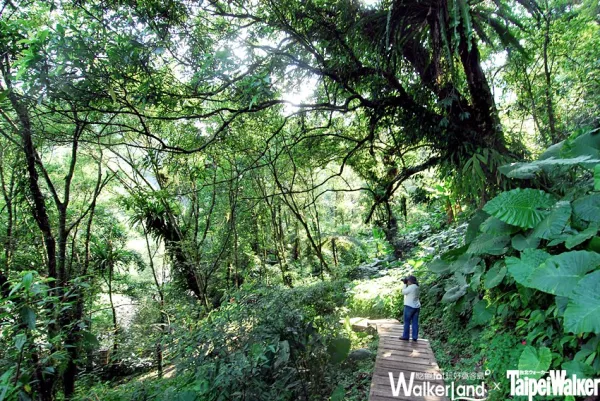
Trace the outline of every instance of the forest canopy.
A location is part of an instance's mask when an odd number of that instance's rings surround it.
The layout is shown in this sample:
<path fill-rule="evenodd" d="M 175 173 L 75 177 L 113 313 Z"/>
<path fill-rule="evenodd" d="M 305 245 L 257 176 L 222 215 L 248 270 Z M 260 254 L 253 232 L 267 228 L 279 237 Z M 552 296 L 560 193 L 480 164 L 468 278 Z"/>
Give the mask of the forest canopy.
<path fill-rule="evenodd" d="M 255 400 L 260 399 L 339 399 L 364 390 L 338 385 L 337 375 L 363 372 L 345 361 L 351 348 L 364 347 L 377 336 L 359 337 L 339 320 L 365 315 L 398 318 L 402 301 L 395 288 L 370 304 L 357 295 L 376 267 L 424 275 L 431 320 L 436 312 L 445 329 L 459 321 L 473 333 L 492 321 L 492 330 L 508 334 L 470 346 L 468 352 L 500 370 L 502 350 L 514 349 L 513 338 L 541 332 L 523 342 L 553 352 L 552 363 L 597 376 L 600 371 L 600 320 L 584 316 L 584 310 L 600 311 L 597 295 L 599 257 L 600 123 L 600 7 L 597 0 L 205 0 L 5 0 L 0 5 L 0 237 L 0 400 L 84 400 L 92 394 L 107 399 Z M 160 380 L 113 388 L 99 384 L 134 377 L 141 372 L 155 372 Z M 447 337 L 438 338 L 445 352 L 458 352 Z M 553 279 L 578 278 L 563 291 Z M 167 368 L 176 369 L 175 379 L 162 377 Z M 247 387 L 238 391 L 240 377 L 250 377 Z M 447 306 L 434 312 L 440 300 Z"/>

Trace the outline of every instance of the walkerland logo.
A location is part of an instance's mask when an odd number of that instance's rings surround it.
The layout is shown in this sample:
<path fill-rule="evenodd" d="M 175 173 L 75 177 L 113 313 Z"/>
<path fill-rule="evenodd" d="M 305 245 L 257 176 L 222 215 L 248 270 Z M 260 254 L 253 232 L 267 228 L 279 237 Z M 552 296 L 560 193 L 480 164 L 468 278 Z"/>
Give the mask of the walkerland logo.
<path fill-rule="evenodd" d="M 534 379 L 526 377 L 521 378 L 521 371 L 517 370 L 507 370 L 507 376 L 511 383 L 510 394 L 514 396 L 527 396 L 530 401 L 536 396 L 579 396 L 583 397 L 598 396 L 600 389 L 600 378 L 593 379 L 579 378 L 574 374 L 568 377 L 566 370 L 550 370 L 548 377 L 541 379 Z"/>
<path fill-rule="evenodd" d="M 507 376 L 510 380 L 510 396 L 525 396 L 531 401 L 537 396 L 544 397 L 549 396 L 562 397 L 566 396 L 583 397 L 598 396 L 600 392 L 600 378 L 591 379 L 587 378 L 579 378 L 574 374 L 568 377 L 566 370 L 550 370 L 547 377 L 540 379 L 527 378 L 527 371 L 513 370 L 507 370 Z M 407 383 L 404 373 L 400 371 L 397 382 L 392 372 L 388 372 L 393 397 L 447 397 L 451 400 L 482 401 L 488 396 L 484 381 L 477 385 L 457 385 L 453 382 L 445 385 L 438 382 L 423 381 L 415 384 L 415 372 L 411 372 Z M 499 389 L 498 383 L 494 383 L 495 389 Z"/>
<path fill-rule="evenodd" d="M 417 384 L 414 382 L 415 376 L 415 372 L 411 372 L 408 384 L 403 372 L 399 372 L 398 380 L 395 381 L 393 372 L 388 372 L 393 396 L 396 397 L 402 396 L 409 397 L 447 397 L 453 400 L 480 401 L 485 400 L 486 396 L 485 384 L 483 382 L 478 385 L 455 385 L 454 381 L 450 384 L 446 385 L 424 381 Z"/>

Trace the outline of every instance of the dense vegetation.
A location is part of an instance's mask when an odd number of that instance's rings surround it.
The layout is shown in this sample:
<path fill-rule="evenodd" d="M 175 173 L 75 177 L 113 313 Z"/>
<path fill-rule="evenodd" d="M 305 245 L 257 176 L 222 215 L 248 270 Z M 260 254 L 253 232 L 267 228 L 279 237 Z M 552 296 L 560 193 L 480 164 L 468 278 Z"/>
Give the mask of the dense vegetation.
<path fill-rule="evenodd" d="M 597 0 L 501 0 L 480 2 L 460 0 L 258 0 L 198 1 L 176 0 L 6 0 L 0 8 L 0 286 L 0 400 L 366 400 L 378 341 L 374 331 L 354 332 L 351 317 L 401 317 L 401 278 L 409 272 L 418 276 L 422 287 L 422 325 L 444 371 L 485 372 L 491 400 L 507 399 L 506 369 L 562 369 L 589 377 L 600 376 L 600 8 Z"/>

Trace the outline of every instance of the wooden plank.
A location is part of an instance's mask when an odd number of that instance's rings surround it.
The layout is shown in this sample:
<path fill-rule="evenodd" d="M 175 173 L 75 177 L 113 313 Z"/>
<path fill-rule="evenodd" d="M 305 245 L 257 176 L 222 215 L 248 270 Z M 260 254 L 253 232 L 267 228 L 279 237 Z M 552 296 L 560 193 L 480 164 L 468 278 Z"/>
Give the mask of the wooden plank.
<path fill-rule="evenodd" d="M 389 392 L 377 390 L 371 392 L 369 400 L 370 401 L 383 399 L 387 401 L 390 400 L 408 400 L 412 401 L 416 400 L 421 401 L 448 401 L 448 397 L 441 397 L 433 395 L 433 396 L 429 395 L 417 396 L 412 395 L 409 397 L 402 394 L 402 391 L 395 397 L 390 389 Z"/>
<path fill-rule="evenodd" d="M 424 363 L 418 363 L 410 362 L 406 363 L 403 367 L 410 371 L 416 371 L 428 373 L 439 373 L 439 368 L 436 361 L 432 361 L 434 360 Z M 399 362 L 394 360 L 383 360 L 376 364 L 376 368 L 379 367 L 393 370 L 399 368 Z"/>
<path fill-rule="evenodd" d="M 425 346 L 413 347 L 388 341 L 381 341 L 380 343 L 386 351 L 397 352 L 411 353 L 418 354 L 425 354 L 434 355 L 429 346 Z"/>
<path fill-rule="evenodd" d="M 420 340 L 415 341 L 411 340 L 409 341 L 405 340 L 401 340 L 399 337 L 393 336 L 387 336 L 389 337 L 384 337 L 384 341 L 395 344 L 399 344 L 403 345 L 407 347 L 425 347 L 430 348 L 430 344 L 428 341 Z"/>
<path fill-rule="evenodd" d="M 395 341 L 390 341 L 380 340 L 380 345 L 384 347 L 385 350 L 394 351 L 414 352 L 421 353 L 429 353 L 433 355 L 433 353 L 430 346 L 426 345 L 415 346 L 403 343 L 393 342 Z"/>
<path fill-rule="evenodd" d="M 403 372 L 408 383 L 411 373 L 416 374 L 413 381 L 414 385 L 421 385 L 428 382 L 432 385 L 444 385 L 440 370 L 428 340 L 420 340 L 416 342 L 399 340 L 403 332 L 403 326 L 398 322 L 391 322 L 387 320 L 376 325 L 380 339 L 375 366 L 374 368 L 369 396 L 369 401 L 409 401 L 413 400 L 428 401 L 447 401 L 447 397 L 429 396 L 420 396 L 402 394 L 402 390 L 400 395 L 394 397 L 389 377 L 390 371 L 398 381 L 399 373 Z M 438 375 L 429 379 L 425 379 L 425 375 Z"/>
<path fill-rule="evenodd" d="M 384 337 L 380 339 L 385 342 L 396 346 L 400 346 L 411 349 L 418 348 L 422 348 L 431 349 L 431 346 L 429 342 L 425 342 L 420 340 L 416 341 L 409 340 L 411 341 L 401 340 L 399 338 L 394 336 L 389 337 Z"/>
<path fill-rule="evenodd" d="M 392 364 L 382 364 L 376 366 L 373 374 L 380 375 L 387 375 L 389 371 L 396 375 L 401 371 L 406 374 L 410 374 L 412 372 L 418 373 L 433 374 L 439 374 L 439 370 L 437 365 L 419 365 L 411 364 L 410 366 L 406 366 L 402 367 L 402 370 L 398 370 L 398 365 Z"/>
<path fill-rule="evenodd" d="M 397 360 L 401 361 L 403 360 L 416 361 L 420 360 L 427 361 L 435 361 L 435 356 L 431 353 L 427 352 L 423 353 L 416 353 L 404 351 L 392 350 L 383 350 L 377 353 L 377 357 L 382 360 Z"/>
<path fill-rule="evenodd" d="M 372 376 L 372 385 L 376 386 L 387 391 L 391 391 L 392 387 L 390 380 L 389 373 L 392 373 L 394 382 L 396 386 L 400 378 L 400 374 L 396 372 L 380 371 Z M 417 372 L 413 372 L 403 371 L 404 379 L 407 386 L 408 386 L 412 372 L 416 374 L 413 378 L 413 385 L 421 385 L 424 383 L 430 383 L 433 385 L 445 385 L 444 380 L 440 378 L 434 379 L 428 379 L 423 376 L 417 376 Z"/>

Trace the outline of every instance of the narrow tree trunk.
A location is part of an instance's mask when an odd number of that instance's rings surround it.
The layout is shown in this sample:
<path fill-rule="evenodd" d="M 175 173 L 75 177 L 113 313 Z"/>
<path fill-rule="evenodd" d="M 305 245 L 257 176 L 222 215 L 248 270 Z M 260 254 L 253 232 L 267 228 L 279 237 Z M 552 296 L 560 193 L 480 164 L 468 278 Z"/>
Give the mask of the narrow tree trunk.
<path fill-rule="evenodd" d="M 445 208 L 446 206 L 447 223 L 449 224 L 453 223 L 455 218 L 454 214 L 454 210 L 451 203 L 449 198 L 447 198 L 445 202 L 446 202 Z"/>
<path fill-rule="evenodd" d="M 17 114 L 20 124 L 19 133 L 21 137 L 22 150 L 25 157 L 29 191 L 33 201 L 33 216 L 42 235 L 46 252 L 48 276 L 54 280 L 50 282 L 50 294 L 55 295 L 58 282 L 56 258 L 56 243 L 51 226 L 44 196 L 39 184 L 39 177 L 36 165 L 36 158 L 37 154 L 33 142 L 32 127 L 27 109 L 12 88 L 10 79 L 4 71 L 9 69 L 5 63 L 6 57 L 0 64 L 8 91 L 8 97 L 14 110 Z M 54 398 L 55 384 L 40 373 L 36 382 L 41 401 L 49 401 Z M 51 319 L 52 323 L 47 324 L 49 334 L 52 338 L 60 332 L 55 319 Z M 42 371 L 39 358 L 36 353 L 32 353 L 31 358 L 37 374 Z M 49 305 L 49 316 L 55 315 L 57 308 L 53 305 Z"/>
<path fill-rule="evenodd" d="M 112 286 L 114 266 L 111 260 L 108 265 L 108 278 L 107 282 L 110 307 L 112 312 L 112 319 L 114 336 L 113 341 L 113 355 L 116 355 L 118 348 L 118 336 L 119 330 L 117 318 L 117 314 L 113 299 L 113 290 Z"/>
<path fill-rule="evenodd" d="M 159 298 L 159 317 L 158 321 L 159 327 L 159 336 L 155 344 L 155 352 L 159 379 L 163 377 L 163 354 L 162 339 L 165 328 L 166 320 L 164 316 L 165 313 L 164 308 L 164 294 L 162 284 L 159 280 L 156 271 L 153 258 L 153 254 L 151 248 L 147 230 L 144 230 L 144 234 L 149 260 L 149 265 L 153 275 L 154 281 Z M 206 295 L 202 298 L 206 299 Z"/>
<path fill-rule="evenodd" d="M 281 205 L 271 207 L 271 213 L 273 229 L 273 237 L 276 250 L 276 255 L 280 269 L 283 283 L 290 288 L 294 287 L 288 271 L 285 248 L 283 241 L 283 226 L 281 216 Z"/>
<path fill-rule="evenodd" d="M 331 242 L 332 253 L 333 257 L 334 264 L 337 268 L 338 264 L 338 259 L 337 252 L 336 241 L 335 237 L 332 237 Z"/>
<path fill-rule="evenodd" d="M 13 227 L 14 223 L 13 212 L 13 202 L 15 182 L 14 183 L 15 175 L 14 170 L 11 171 L 8 187 L 6 184 L 4 170 L 2 163 L 3 153 L 0 149 L 0 181 L 6 209 L 7 210 L 6 237 L 4 243 L 4 252 L 5 260 L 4 273 L 7 278 L 10 272 L 12 263 L 13 235 Z"/>
<path fill-rule="evenodd" d="M 544 73 L 545 81 L 545 91 L 546 109 L 547 111 L 551 142 L 556 143 L 560 141 L 556 126 L 556 123 L 553 104 L 551 72 L 549 63 L 548 50 L 550 42 L 550 22 L 551 17 L 548 3 L 546 0 L 546 7 L 547 9 L 544 17 L 545 23 L 543 50 Z"/>

